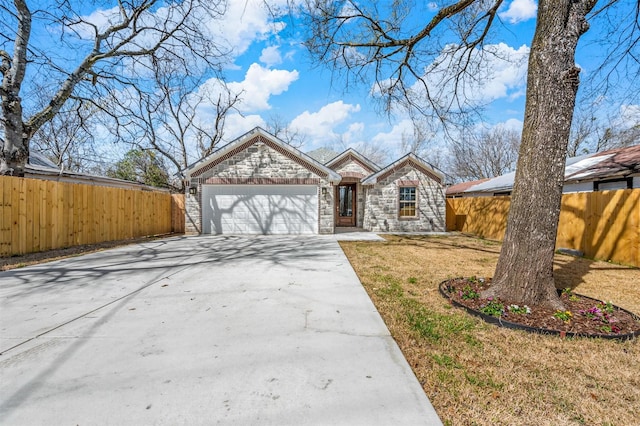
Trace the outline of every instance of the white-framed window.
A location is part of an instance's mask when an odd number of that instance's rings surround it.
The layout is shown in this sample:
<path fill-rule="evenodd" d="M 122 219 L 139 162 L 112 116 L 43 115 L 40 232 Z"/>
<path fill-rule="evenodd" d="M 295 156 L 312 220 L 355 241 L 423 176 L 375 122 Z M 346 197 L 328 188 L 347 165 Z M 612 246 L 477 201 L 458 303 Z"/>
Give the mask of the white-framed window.
<path fill-rule="evenodd" d="M 417 216 L 417 186 L 400 186 L 399 189 L 399 218 L 413 218 Z"/>

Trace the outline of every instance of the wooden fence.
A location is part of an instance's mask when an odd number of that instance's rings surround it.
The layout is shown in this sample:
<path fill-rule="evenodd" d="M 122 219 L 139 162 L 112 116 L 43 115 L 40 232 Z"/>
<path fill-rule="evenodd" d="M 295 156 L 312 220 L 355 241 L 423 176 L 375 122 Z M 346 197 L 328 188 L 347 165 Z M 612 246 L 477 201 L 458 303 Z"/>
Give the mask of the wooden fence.
<path fill-rule="evenodd" d="M 563 198 L 556 244 L 556 248 L 568 248 L 583 251 L 586 257 L 617 262 L 636 266 L 640 266 L 640 188 L 627 190 L 575 193 L 565 194 Z M 510 204 L 510 197 L 470 197 L 447 199 L 447 229 L 468 233 L 491 239 L 502 240 L 506 229 L 506 220 Z"/>
<path fill-rule="evenodd" d="M 0 256 L 7 256 L 107 241 L 130 239 L 140 237 L 168 233 L 172 231 L 172 196 L 168 192 L 128 189 L 22 178 L 0 176 Z"/>
<path fill-rule="evenodd" d="M 172 232 L 181 234 L 185 232 L 185 194 L 172 194 L 171 199 L 171 214 Z"/>

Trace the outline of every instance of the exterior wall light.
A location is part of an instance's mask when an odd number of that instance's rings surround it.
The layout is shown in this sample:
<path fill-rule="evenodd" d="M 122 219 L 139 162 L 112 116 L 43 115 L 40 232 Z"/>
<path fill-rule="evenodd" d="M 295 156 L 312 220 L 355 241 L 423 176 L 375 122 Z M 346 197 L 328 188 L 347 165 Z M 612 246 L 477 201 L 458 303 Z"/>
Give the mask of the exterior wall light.
<path fill-rule="evenodd" d="M 322 195 L 325 196 L 327 195 L 327 189 L 328 188 L 324 187 L 322 189 Z"/>
<path fill-rule="evenodd" d="M 189 189 L 189 194 L 194 195 L 198 194 L 197 193 L 197 186 L 191 186 Z"/>

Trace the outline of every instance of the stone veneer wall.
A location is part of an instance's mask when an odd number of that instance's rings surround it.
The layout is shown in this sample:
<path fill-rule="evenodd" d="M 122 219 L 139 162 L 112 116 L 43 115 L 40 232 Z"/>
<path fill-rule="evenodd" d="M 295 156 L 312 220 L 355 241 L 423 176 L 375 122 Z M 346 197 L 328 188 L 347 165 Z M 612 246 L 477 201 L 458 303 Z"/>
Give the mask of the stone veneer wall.
<path fill-rule="evenodd" d="M 289 180 L 293 182 L 304 179 L 313 179 L 319 182 L 318 188 L 319 204 L 319 224 L 318 228 L 320 234 L 330 234 L 334 232 L 333 208 L 333 193 L 330 182 L 326 179 L 319 176 L 258 140 L 251 146 L 231 157 L 221 162 L 201 175 L 191 180 L 191 185 L 197 185 L 198 191 L 196 197 L 187 193 L 185 199 L 186 222 L 185 233 L 201 233 L 202 227 L 201 201 L 202 186 L 208 179 L 225 178 L 242 180 L 243 179 L 260 179 L 273 180 L 277 183 L 285 183 Z M 322 195 L 322 188 L 326 188 L 326 194 Z"/>
<path fill-rule="evenodd" d="M 346 178 L 343 183 L 356 183 L 356 193 L 357 197 L 356 214 L 356 227 L 363 227 L 365 210 L 365 193 L 364 188 L 360 183 L 360 178 L 354 178 L 350 179 Z M 341 174 L 350 172 L 360 174 L 365 177 L 373 173 L 373 171 L 365 168 L 357 162 L 353 161 L 348 161 L 332 169 Z"/>
<path fill-rule="evenodd" d="M 186 191 L 185 196 L 185 234 L 199 234 L 201 231 L 201 185 L 198 185 L 198 191 L 196 195 L 189 194 L 188 187 Z"/>
<path fill-rule="evenodd" d="M 429 177 L 409 166 L 405 166 L 374 185 L 366 187 L 366 208 L 364 218 L 364 229 L 376 232 L 418 232 L 445 231 L 445 214 L 446 210 L 444 188 L 438 183 Z M 398 181 L 419 181 L 417 192 L 418 214 L 417 218 L 400 219 L 398 215 L 399 203 L 398 196 L 399 188 Z"/>

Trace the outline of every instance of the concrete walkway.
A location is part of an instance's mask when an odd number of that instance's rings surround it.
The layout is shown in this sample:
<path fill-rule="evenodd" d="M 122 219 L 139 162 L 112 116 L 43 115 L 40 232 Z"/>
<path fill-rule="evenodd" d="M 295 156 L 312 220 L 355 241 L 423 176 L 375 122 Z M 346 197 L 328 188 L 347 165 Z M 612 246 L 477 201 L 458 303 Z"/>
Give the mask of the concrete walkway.
<path fill-rule="evenodd" d="M 314 424 L 333 425 L 437 425 L 441 422 L 333 237 L 226 237 L 220 236 L 165 239 L 0 273 L 0 424 L 24 425 L 52 424 L 85 425 L 211 424 L 255 425 Z"/>

